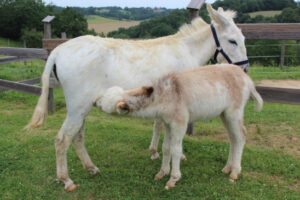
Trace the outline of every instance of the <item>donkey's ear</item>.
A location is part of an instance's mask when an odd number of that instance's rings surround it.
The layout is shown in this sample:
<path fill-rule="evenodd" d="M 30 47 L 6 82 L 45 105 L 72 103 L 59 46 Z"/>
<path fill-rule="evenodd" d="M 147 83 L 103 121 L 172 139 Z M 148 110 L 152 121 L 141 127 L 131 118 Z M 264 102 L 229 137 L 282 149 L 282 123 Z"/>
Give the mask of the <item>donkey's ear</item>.
<path fill-rule="evenodd" d="M 145 95 L 148 97 L 150 97 L 154 90 L 155 89 L 151 86 L 147 86 L 143 87 L 143 88 L 145 92 Z"/>
<path fill-rule="evenodd" d="M 229 22 L 228 21 L 222 14 L 224 12 L 223 8 L 219 8 L 217 12 L 215 9 L 214 10 L 210 4 L 207 4 L 207 9 L 209 13 L 210 17 L 213 22 L 218 24 L 222 26 L 226 26 Z"/>

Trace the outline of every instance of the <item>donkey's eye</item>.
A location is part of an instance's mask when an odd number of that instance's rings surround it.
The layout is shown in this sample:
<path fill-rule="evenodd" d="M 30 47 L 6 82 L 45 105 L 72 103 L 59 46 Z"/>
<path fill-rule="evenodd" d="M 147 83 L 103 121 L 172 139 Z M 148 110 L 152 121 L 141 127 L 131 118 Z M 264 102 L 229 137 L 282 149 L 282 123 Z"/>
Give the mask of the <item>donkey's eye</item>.
<path fill-rule="evenodd" d="M 227 41 L 230 41 L 228 42 L 237 46 L 238 46 L 237 42 L 235 40 L 231 39 Z"/>

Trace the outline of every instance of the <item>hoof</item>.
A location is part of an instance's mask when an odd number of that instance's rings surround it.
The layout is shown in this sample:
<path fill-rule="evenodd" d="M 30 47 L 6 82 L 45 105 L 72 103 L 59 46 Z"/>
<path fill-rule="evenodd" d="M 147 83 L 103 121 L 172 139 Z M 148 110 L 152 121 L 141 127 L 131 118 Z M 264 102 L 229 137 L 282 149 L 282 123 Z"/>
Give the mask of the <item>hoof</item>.
<path fill-rule="evenodd" d="M 78 187 L 74 184 L 71 185 L 65 188 L 66 191 L 70 192 L 76 189 Z"/>
<path fill-rule="evenodd" d="M 231 173 L 230 176 L 230 181 L 232 182 L 236 182 L 238 178 L 238 175 L 234 174 Z"/>
<path fill-rule="evenodd" d="M 231 171 L 231 168 L 226 166 L 222 169 L 222 173 L 227 174 Z"/>
<path fill-rule="evenodd" d="M 156 152 L 151 155 L 151 160 L 155 160 L 160 158 L 159 154 Z"/>
<path fill-rule="evenodd" d="M 185 155 L 183 154 L 182 153 L 181 160 L 182 161 L 187 161 L 187 159 Z"/>
<path fill-rule="evenodd" d="M 92 167 L 94 168 L 90 168 L 86 169 L 91 173 L 89 174 L 94 175 L 100 172 L 100 170 L 96 167 Z"/>
<path fill-rule="evenodd" d="M 152 147 L 150 148 L 149 149 L 150 153 L 153 154 L 157 152 L 157 148 Z"/>
<path fill-rule="evenodd" d="M 175 187 L 176 182 L 172 181 L 168 181 L 165 187 L 166 191 L 167 190 L 171 188 L 175 188 L 176 186 Z"/>
<path fill-rule="evenodd" d="M 155 181 L 160 180 L 164 177 L 164 173 L 161 171 L 158 173 L 157 173 L 154 179 Z"/>

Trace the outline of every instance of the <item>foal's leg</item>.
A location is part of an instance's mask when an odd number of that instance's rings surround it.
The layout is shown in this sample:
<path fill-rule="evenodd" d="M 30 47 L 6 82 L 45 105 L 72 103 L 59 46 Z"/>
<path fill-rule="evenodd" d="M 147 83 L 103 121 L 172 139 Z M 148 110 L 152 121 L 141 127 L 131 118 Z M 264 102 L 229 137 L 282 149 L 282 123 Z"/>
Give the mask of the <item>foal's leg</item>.
<path fill-rule="evenodd" d="M 238 176 L 239 173 L 240 175 L 241 169 L 241 162 L 243 150 L 245 142 L 245 138 L 246 130 L 244 126 L 243 125 L 243 114 L 241 113 L 235 113 L 232 115 L 227 115 L 227 117 L 225 113 L 225 124 L 228 128 L 228 132 L 230 140 L 230 145 L 232 149 L 231 150 L 229 156 L 229 160 L 226 165 L 223 171 L 227 172 L 231 171 L 230 178 L 231 182 L 237 180 Z"/>
<path fill-rule="evenodd" d="M 170 129 L 169 125 L 166 125 L 165 128 L 165 132 L 164 139 L 162 147 L 163 156 L 162 161 L 162 165 L 160 171 L 156 174 L 155 179 L 156 180 L 162 179 L 164 176 L 169 174 L 170 170 L 170 162 L 171 158 L 170 149 L 170 144 L 171 140 Z"/>
<path fill-rule="evenodd" d="M 67 117 L 62 126 L 55 140 L 56 155 L 57 169 L 57 177 L 65 183 L 65 190 L 70 191 L 76 189 L 76 186 L 70 178 L 69 178 L 67 166 L 67 151 L 74 137 L 79 131 L 83 123 L 83 118 L 82 120 L 67 116 Z"/>
<path fill-rule="evenodd" d="M 161 121 L 157 120 L 155 120 L 154 123 L 154 128 L 152 140 L 149 148 L 151 155 L 151 159 L 154 160 L 159 158 L 159 155 L 157 151 L 158 147 L 159 140 L 161 132 L 163 127 L 163 123 Z M 184 154 L 182 154 L 181 159 L 181 160 L 185 161 L 187 160 Z"/>
<path fill-rule="evenodd" d="M 181 178 L 180 166 L 180 162 L 182 155 L 182 141 L 186 131 L 187 125 L 188 124 L 179 123 L 175 123 L 171 125 L 171 138 L 170 151 L 172 159 L 172 169 L 170 178 L 165 187 L 167 189 L 175 187 L 176 182 Z"/>
<path fill-rule="evenodd" d="M 89 156 L 84 145 L 84 138 L 85 126 L 83 121 L 83 124 L 81 128 L 80 129 L 79 133 L 74 137 L 73 142 L 74 147 L 82 163 L 83 167 L 87 170 L 93 175 L 99 172 L 99 169 L 94 165 Z"/>
<path fill-rule="evenodd" d="M 159 153 L 158 155 L 157 149 L 158 145 L 161 132 L 163 127 L 163 123 L 161 121 L 157 120 L 155 120 L 154 123 L 154 127 L 152 140 L 149 148 L 151 155 L 151 159 L 154 160 L 159 158 Z"/>

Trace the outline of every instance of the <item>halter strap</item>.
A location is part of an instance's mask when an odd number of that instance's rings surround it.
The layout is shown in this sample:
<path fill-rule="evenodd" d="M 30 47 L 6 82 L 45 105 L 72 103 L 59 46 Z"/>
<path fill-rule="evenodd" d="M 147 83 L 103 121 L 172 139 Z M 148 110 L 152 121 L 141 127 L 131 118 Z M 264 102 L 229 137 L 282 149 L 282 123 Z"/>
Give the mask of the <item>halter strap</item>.
<path fill-rule="evenodd" d="M 226 59 L 229 64 L 233 64 L 241 66 L 242 65 L 248 64 L 249 62 L 249 60 L 248 59 L 243 61 L 233 63 L 229 56 L 226 54 L 221 46 L 220 42 L 217 35 L 216 30 L 212 22 L 210 25 L 211 29 L 215 42 L 217 48 L 216 49 L 214 56 L 214 58 L 213 58 L 215 62 L 217 61 L 217 57 L 219 53 L 221 53 L 225 59 Z"/>

